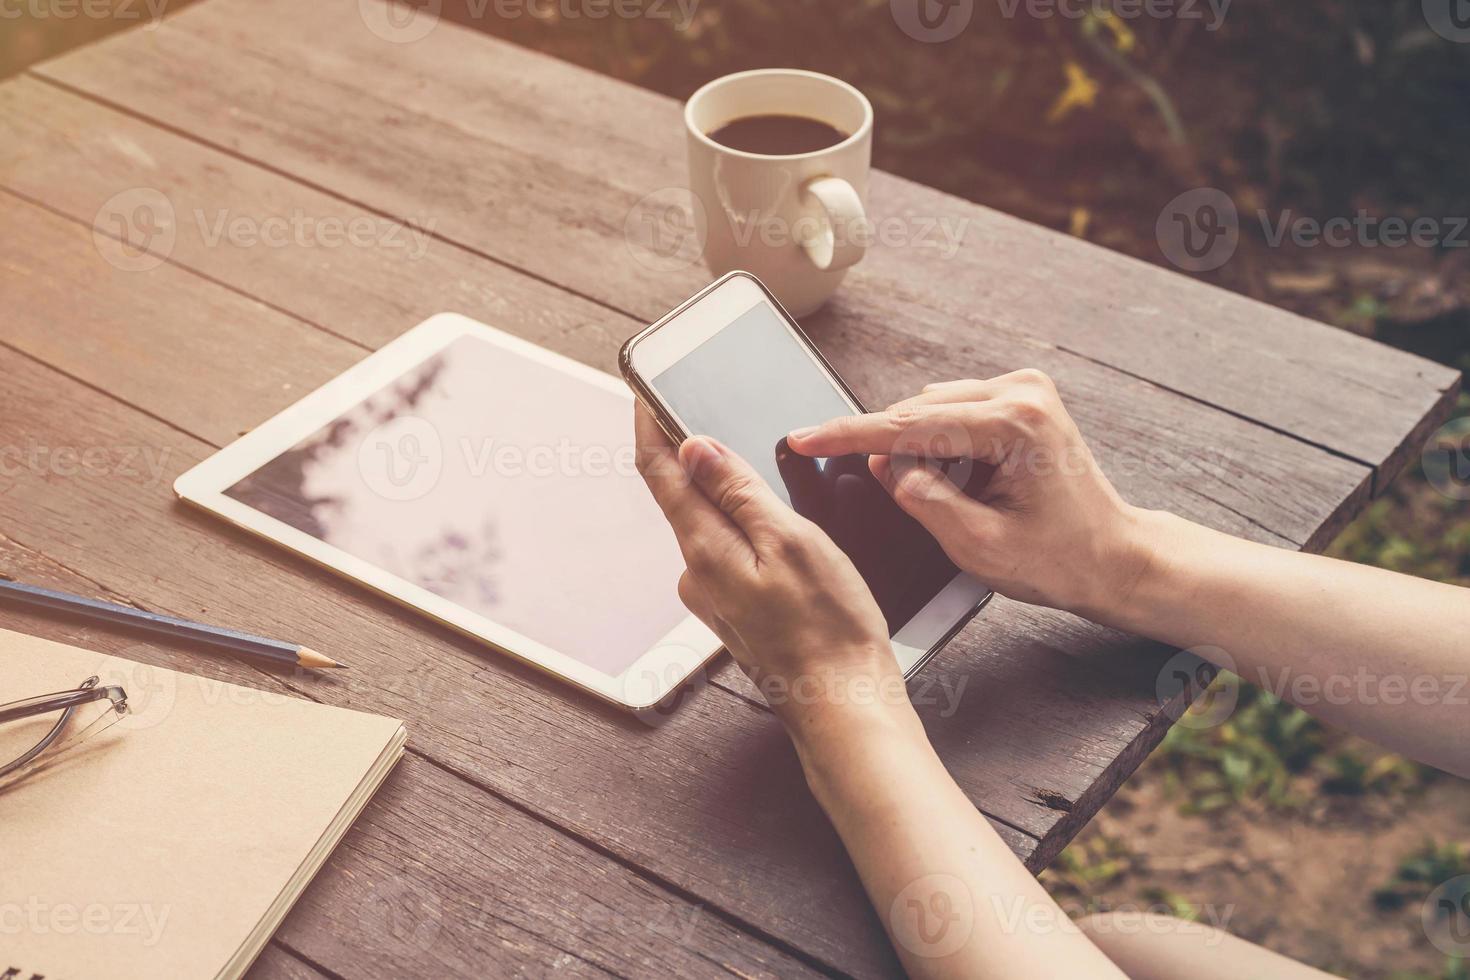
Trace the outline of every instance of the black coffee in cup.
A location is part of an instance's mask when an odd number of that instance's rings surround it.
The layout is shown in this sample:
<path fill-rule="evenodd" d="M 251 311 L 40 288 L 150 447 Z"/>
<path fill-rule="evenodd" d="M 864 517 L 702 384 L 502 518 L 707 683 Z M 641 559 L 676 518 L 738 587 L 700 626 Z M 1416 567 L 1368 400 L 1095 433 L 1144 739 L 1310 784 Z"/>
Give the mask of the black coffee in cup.
<path fill-rule="evenodd" d="M 778 156 L 804 154 L 826 149 L 846 140 L 850 135 L 822 121 L 803 116 L 776 114 L 763 114 L 738 118 L 709 133 L 710 138 L 728 148 L 749 153 Z"/>

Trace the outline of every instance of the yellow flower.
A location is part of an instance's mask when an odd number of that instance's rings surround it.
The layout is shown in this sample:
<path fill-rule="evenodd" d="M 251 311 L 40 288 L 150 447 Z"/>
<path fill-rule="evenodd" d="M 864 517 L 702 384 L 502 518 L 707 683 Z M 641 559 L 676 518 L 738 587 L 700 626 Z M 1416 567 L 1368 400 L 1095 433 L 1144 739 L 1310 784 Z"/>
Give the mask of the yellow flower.
<path fill-rule="evenodd" d="M 1074 62 L 1068 61 L 1064 67 L 1067 78 L 1067 85 L 1051 108 L 1048 114 L 1048 121 L 1054 123 L 1064 118 L 1077 108 L 1093 108 L 1101 87 L 1081 66 Z"/>
<path fill-rule="evenodd" d="M 1091 214 L 1089 208 L 1078 206 L 1071 210 L 1069 231 L 1072 236 L 1085 239 L 1091 223 Z"/>
<path fill-rule="evenodd" d="M 1126 54 L 1134 50 L 1137 44 L 1137 37 L 1128 25 L 1122 19 L 1105 12 L 1099 19 L 1112 33 L 1116 49 L 1121 53 Z"/>

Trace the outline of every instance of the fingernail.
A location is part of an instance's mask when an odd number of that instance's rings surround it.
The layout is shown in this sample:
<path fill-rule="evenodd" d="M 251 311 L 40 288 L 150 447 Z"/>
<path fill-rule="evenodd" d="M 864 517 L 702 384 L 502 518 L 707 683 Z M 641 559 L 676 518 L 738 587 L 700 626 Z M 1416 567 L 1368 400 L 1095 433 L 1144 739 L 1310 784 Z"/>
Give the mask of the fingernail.
<path fill-rule="evenodd" d="M 818 426 L 810 426 L 796 429 L 789 432 L 788 439 L 804 439 L 818 432 Z"/>

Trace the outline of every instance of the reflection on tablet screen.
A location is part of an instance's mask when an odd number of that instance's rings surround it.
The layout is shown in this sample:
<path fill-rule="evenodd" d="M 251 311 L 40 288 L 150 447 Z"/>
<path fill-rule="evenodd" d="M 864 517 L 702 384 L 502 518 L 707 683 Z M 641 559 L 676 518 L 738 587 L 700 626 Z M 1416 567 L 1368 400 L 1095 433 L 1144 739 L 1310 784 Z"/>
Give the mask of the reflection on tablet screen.
<path fill-rule="evenodd" d="M 465 335 L 225 491 L 226 495 L 329 544 L 605 673 L 617 676 L 687 617 L 675 588 L 683 563 L 671 533 L 635 469 L 630 401 L 544 364 Z"/>

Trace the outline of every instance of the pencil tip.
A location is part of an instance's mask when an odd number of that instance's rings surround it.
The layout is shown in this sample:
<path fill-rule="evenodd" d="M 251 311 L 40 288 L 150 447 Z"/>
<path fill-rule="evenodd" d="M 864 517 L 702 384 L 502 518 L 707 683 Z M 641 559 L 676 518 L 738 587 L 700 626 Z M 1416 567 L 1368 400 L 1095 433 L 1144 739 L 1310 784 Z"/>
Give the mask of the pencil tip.
<path fill-rule="evenodd" d="M 346 665 L 337 662 L 309 648 L 301 647 L 298 651 L 298 665 L 311 668 L 326 669 L 345 668 Z"/>

